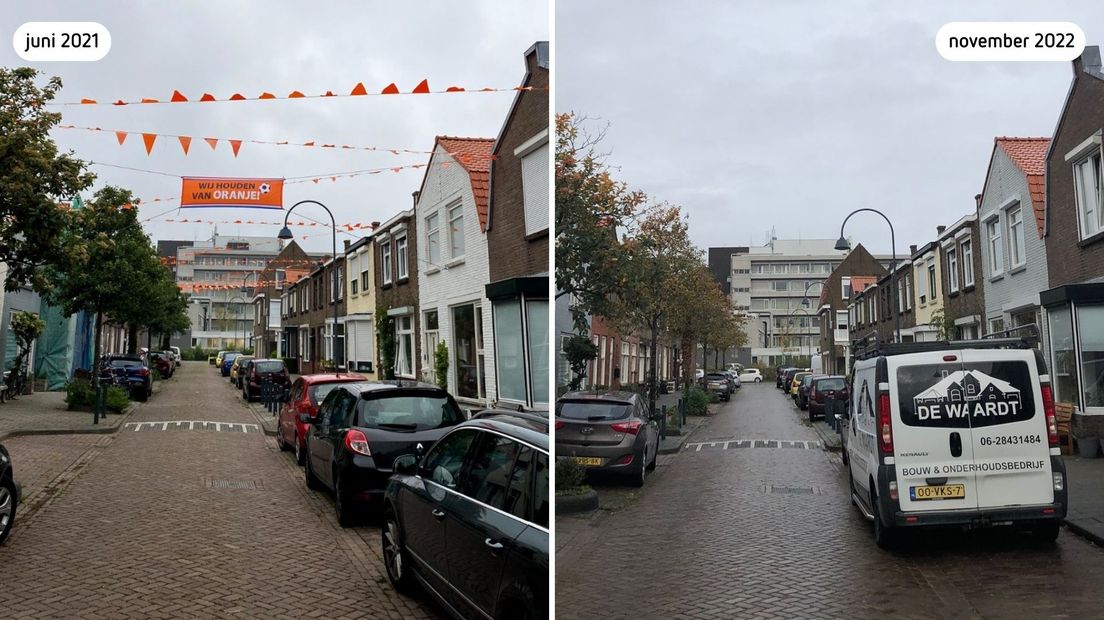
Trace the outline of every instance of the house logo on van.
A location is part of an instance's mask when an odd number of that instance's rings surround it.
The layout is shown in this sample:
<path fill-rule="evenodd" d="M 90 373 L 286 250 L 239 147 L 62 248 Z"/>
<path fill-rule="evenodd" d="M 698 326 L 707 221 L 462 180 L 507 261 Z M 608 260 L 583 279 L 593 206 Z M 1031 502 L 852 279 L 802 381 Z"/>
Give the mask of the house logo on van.
<path fill-rule="evenodd" d="M 1021 391 L 1009 383 L 975 370 L 964 370 L 950 373 L 937 383 L 916 395 L 913 400 L 917 421 L 926 421 L 963 420 L 969 417 L 971 425 L 981 426 L 1030 418 L 1032 411 L 1025 415 L 1021 398 Z"/>

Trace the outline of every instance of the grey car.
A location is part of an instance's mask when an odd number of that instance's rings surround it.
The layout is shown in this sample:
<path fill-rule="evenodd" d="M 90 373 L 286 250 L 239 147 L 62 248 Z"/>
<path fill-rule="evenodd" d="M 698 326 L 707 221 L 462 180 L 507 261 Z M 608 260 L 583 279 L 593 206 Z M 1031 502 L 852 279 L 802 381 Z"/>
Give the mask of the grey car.
<path fill-rule="evenodd" d="M 659 439 L 659 432 L 656 420 L 648 418 L 647 406 L 639 395 L 631 392 L 569 392 L 556 402 L 556 426 L 555 437 L 557 458 L 571 458 L 591 471 L 614 473 L 624 476 L 632 486 L 642 486 L 647 472 L 655 468 Z"/>

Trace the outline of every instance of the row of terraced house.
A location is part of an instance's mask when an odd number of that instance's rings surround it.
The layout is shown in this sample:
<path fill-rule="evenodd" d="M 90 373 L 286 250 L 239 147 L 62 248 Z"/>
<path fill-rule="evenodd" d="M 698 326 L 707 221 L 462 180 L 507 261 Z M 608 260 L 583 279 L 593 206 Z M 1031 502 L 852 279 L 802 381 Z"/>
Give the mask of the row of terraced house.
<path fill-rule="evenodd" d="M 447 381 L 448 390 L 464 403 L 481 407 L 493 405 L 539 410 L 548 408 L 549 173 L 549 50 L 547 42 L 538 42 L 525 53 L 526 74 L 518 91 L 497 138 L 437 137 L 422 182 L 412 193 L 412 203 L 385 221 L 372 223 L 370 232 L 346 240 L 335 257 L 311 258 L 292 240 L 258 275 L 254 292 L 252 341 L 256 356 L 285 358 L 302 374 L 341 369 L 377 379 L 393 375 L 397 378 L 433 382 Z M 436 352 L 443 343 L 448 362 L 445 377 L 439 377 Z"/>
<path fill-rule="evenodd" d="M 910 255 L 900 258 L 893 274 L 858 245 L 824 283 L 819 307 L 820 345 L 828 372 L 845 373 L 850 369 L 850 344 L 863 340 L 894 341 L 899 325 L 901 342 L 1004 335 L 1034 337 L 1049 367 L 1058 401 L 1073 403 L 1081 414 L 1104 414 L 1104 198 L 1101 168 L 1104 121 L 1104 79 L 1099 48 L 1094 46 L 1073 62 L 1073 79 L 1052 137 L 996 137 L 981 187 L 968 212 L 950 226 L 936 226 L 934 238 L 910 248 Z"/>

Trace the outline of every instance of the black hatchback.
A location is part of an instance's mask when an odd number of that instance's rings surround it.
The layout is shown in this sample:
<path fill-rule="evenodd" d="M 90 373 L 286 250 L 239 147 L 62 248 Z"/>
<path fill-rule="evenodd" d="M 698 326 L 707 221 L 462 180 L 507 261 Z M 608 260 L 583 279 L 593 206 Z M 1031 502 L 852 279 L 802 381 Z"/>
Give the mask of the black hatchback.
<path fill-rule="evenodd" d="M 422 457 L 399 456 L 385 495 L 385 523 L 382 536 L 382 547 L 388 578 L 398 592 L 411 593 L 419 583 L 455 617 L 539 619 L 547 618 L 549 566 L 549 415 L 492 410 L 483 412 L 453 429 Z"/>
<path fill-rule="evenodd" d="M 2 544 L 9 535 L 14 524 L 16 509 L 19 501 L 18 490 L 14 480 L 14 476 L 10 457 L 4 446 L 0 443 L 0 544 Z"/>
<path fill-rule="evenodd" d="M 412 382 L 381 381 L 340 384 L 331 391 L 320 405 L 318 415 L 300 414 L 300 421 L 311 425 L 305 440 L 305 474 L 307 486 L 312 489 L 328 488 L 334 492 L 337 516 L 343 526 L 355 525 L 365 504 L 378 504 L 392 472 L 392 461 L 401 454 L 419 454 L 427 450 L 450 428 L 465 420 L 464 414 L 453 398 L 444 390 L 434 385 Z"/>

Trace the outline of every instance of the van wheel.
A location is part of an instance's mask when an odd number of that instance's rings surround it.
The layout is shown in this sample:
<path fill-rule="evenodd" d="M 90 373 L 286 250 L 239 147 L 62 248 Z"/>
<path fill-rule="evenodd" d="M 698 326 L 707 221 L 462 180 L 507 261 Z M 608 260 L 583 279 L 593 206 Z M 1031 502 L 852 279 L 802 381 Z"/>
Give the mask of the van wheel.
<path fill-rule="evenodd" d="M 1030 530 L 1033 537 L 1038 541 L 1050 544 L 1055 542 L 1060 532 L 1060 523 L 1056 521 L 1047 521 L 1031 526 Z"/>
<path fill-rule="evenodd" d="M 872 506 L 874 509 L 874 536 L 876 544 L 881 548 L 887 550 L 894 550 L 899 544 L 900 540 L 899 531 L 894 528 L 888 527 L 883 524 L 881 513 L 881 509 L 876 496 L 872 492 L 871 496 Z"/>

